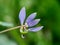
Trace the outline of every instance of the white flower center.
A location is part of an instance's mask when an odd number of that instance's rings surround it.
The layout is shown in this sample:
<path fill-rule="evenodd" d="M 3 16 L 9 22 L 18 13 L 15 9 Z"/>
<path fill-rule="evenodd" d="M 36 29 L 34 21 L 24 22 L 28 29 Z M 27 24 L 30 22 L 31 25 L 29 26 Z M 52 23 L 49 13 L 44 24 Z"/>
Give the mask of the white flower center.
<path fill-rule="evenodd" d="M 23 34 L 28 33 L 28 28 L 27 30 L 28 26 L 26 22 L 24 26 L 23 24 L 20 29 L 20 32 Z"/>

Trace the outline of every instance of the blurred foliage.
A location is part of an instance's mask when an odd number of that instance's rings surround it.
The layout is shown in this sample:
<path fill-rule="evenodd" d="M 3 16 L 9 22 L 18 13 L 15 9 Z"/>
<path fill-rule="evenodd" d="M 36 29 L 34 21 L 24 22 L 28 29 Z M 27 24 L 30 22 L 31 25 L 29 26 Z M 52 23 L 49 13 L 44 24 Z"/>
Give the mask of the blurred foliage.
<path fill-rule="evenodd" d="M 15 41 L 14 43 L 13 41 L 8 39 L 6 35 L 0 35 L 0 45 L 17 45 Z"/>
<path fill-rule="evenodd" d="M 21 35 L 19 31 L 19 29 L 12 31 L 4 33 L 4 34 L 8 36 L 8 38 L 13 40 L 19 45 L 60 45 L 60 0 L 0 0 L 0 31 L 8 28 L 20 25 L 19 18 L 18 17 L 20 9 L 25 6 L 26 8 L 27 13 L 26 11 L 27 15 L 27 16 L 34 12 L 37 12 L 37 14 L 36 18 L 40 18 L 41 19 L 41 23 L 40 21 L 39 25 L 43 25 L 44 27 L 44 29 L 40 31 L 35 33 L 31 32 L 30 32 L 27 34 L 25 35 L 27 35 L 25 39 L 23 39 L 19 36 Z M 13 45 L 13 44 L 10 43 L 13 43 L 14 42 L 9 43 L 9 44 L 7 42 L 6 45 L 10 45 L 10 44 Z M 9 23 L 13 24 L 11 25 L 9 25 Z M 7 23 L 8 25 L 6 25 Z M 1 35 L 0 37 L 2 37 Z M 1 43 L 1 39 L 0 42 Z M 2 40 L 4 41 L 6 40 Z M 2 42 L 4 43 L 6 42 Z M 5 45 L 6 44 L 3 44 L 4 45 Z M 3 45 L 1 44 L 0 44 L 1 45 Z"/>

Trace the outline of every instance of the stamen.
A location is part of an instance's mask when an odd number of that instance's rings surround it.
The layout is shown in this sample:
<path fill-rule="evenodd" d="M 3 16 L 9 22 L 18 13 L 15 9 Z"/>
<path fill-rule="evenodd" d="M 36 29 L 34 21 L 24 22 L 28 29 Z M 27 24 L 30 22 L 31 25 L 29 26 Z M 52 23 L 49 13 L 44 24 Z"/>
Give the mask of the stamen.
<path fill-rule="evenodd" d="M 25 26 L 21 26 L 20 31 L 23 35 L 24 34 L 28 33 L 28 30 L 26 26 L 24 25 Z"/>
<path fill-rule="evenodd" d="M 25 23 L 25 26 L 28 27 L 28 25 L 29 24 Z"/>

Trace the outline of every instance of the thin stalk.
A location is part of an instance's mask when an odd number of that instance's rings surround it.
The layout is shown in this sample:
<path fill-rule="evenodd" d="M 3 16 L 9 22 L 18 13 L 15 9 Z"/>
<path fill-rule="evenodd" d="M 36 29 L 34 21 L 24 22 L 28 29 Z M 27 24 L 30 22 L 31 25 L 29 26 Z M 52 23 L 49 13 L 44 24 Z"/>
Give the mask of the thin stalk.
<path fill-rule="evenodd" d="M 5 32 L 13 30 L 21 27 L 22 26 L 18 26 L 16 27 L 15 27 L 8 29 L 1 31 L 0 34 Z"/>

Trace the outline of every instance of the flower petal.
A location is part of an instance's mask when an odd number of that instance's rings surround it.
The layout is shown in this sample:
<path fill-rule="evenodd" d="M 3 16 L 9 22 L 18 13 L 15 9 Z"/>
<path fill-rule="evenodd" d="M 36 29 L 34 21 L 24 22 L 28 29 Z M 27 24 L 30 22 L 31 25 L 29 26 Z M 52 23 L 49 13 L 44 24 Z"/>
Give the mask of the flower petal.
<path fill-rule="evenodd" d="M 35 20 L 28 22 L 27 21 L 28 27 L 36 26 L 35 25 L 39 23 L 40 19 L 35 19 Z"/>
<path fill-rule="evenodd" d="M 40 30 L 45 26 L 39 26 L 41 27 L 29 28 L 29 31 L 35 32 Z"/>
<path fill-rule="evenodd" d="M 19 14 L 19 18 L 21 23 L 21 25 L 23 25 L 26 15 L 25 7 L 23 7 L 20 12 Z"/>
<path fill-rule="evenodd" d="M 29 22 L 35 18 L 37 13 L 34 13 L 30 14 L 30 17 L 29 15 L 26 21 L 27 22 Z"/>

